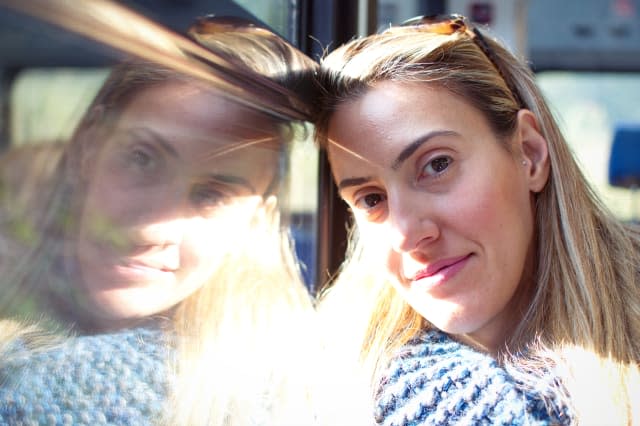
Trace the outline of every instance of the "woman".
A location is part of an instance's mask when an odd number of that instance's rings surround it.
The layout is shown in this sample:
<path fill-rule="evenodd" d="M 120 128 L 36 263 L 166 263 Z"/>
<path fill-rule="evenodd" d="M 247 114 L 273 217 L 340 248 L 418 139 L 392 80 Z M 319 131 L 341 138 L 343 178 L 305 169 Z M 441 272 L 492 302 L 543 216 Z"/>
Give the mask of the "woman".
<path fill-rule="evenodd" d="M 3 386 L 0 401 L 0 418 L 9 423 L 17 421 L 128 424 L 237 424 L 310 423 L 313 414 L 305 409 L 306 389 L 296 381 L 306 359 L 299 340 L 293 343 L 290 335 L 309 333 L 311 304 L 298 272 L 279 213 L 279 199 L 285 178 L 287 147 L 297 129 L 295 120 L 239 104 L 209 83 L 155 64 L 135 61 L 114 68 L 67 146 L 60 162 L 56 190 L 34 232 L 37 244 L 6 273 L 3 318 Z M 310 61 L 286 56 L 296 53 L 285 41 L 252 25 L 219 26 L 203 43 L 233 69 L 269 78 L 266 83 L 288 86 L 290 81 L 313 71 Z M 15 318 L 46 322 L 56 329 L 71 329 L 80 337 L 43 340 L 40 329 L 16 325 Z M 217 38 L 226 40 L 223 46 L 212 45 Z M 240 52 L 253 51 L 250 62 Z M 220 21 L 208 19 L 209 28 Z"/>
<path fill-rule="evenodd" d="M 498 43 L 470 27 L 462 16 L 441 18 L 422 18 L 346 44 L 328 55 L 321 64 L 320 82 L 326 93 L 318 123 L 319 142 L 326 147 L 337 185 L 355 218 L 355 233 L 349 258 L 323 304 L 332 317 L 341 306 L 353 310 L 357 299 L 359 316 L 348 313 L 358 340 L 360 356 L 377 393 L 377 421 L 387 424 L 416 424 L 423 422 L 502 422 L 495 411 L 525 401 L 516 419 L 556 423 L 583 422 L 627 424 L 638 421 L 638 363 L 640 359 L 640 234 L 616 220 L 597 198 L 578 168 L 527 66 Z M 484 388 L 471 382 L 471 376 L 511 383 L 508 391 L 484 407 L 494 411 L 478 410 Z"/>

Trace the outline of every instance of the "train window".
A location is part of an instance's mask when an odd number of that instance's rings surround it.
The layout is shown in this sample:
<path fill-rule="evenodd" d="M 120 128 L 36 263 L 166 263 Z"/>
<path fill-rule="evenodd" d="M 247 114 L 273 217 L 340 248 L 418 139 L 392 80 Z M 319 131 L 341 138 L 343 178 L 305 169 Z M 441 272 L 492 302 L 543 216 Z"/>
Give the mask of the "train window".
<path fill-rule="evenodd" d="M 638 217 L 639 212 L 633 210 L 635 195 L 628 189 L 611 186 L 608 177 L 609 164 L 612 144 L 616 127 L 620 125 L 640 123 L 640 106 L 636 95 L 640 92 L 640 75 L 635 73 L 546 71 L 537 74 L 537 80 L 545 96 L 551 105 L 560 125 L 580 164 L 583 172 L 592 182 L 606 204 L 620 219 L 629 220 Z"/>
<path fill-rule="evenodd" d="M 20 26 L 8 16 L 3 19 L 5 23 L 2 51 L 7 53 L 3 59 L 4 94 L 9 98 L 4 102 L 6 122 L 2 127 L 3 145 L 33 144 L 59 140 L 69 137 L 84 109 L 98 89 L 108 70 L 106 66 L 122 54 L 108 47 L 89 42 L 83 38 L 57 28 L 26 21 L 29 25 Z M 168 2 L 160 7 L 144 0 L 123 2 L 132 10 L 149 17 L 175 31 L 184 32 L 194 17 L 209 15 L 236 16 L 253 20 L 295 42 L 297 28 L 295 10 L 286 1 L 274 0 L 259 3 L 230 1 L 175 3 Z M 289 195 L 291 231 L 305 281 L 311 292 L 315 290 L 316 266 L 318 158 L 310 138 L 311 132 L 306 132 L 309 136 L 307 142 L 294 145 L 291 155 L 292 187 Z M 41 31 L 48 35 L 49 41 L 40 36 Z"/>
<path fill-rule="evenodd" d="M 316 64 L 289 42 L 295 17 L 287 2 L 201 2 L 117 2 L 36 0 L 25 3 L 0 0 L 0 152 L 0 423 L 15 424 L 295 424 L 275 417 L 287 411 L 280 404 L 299 406 L 298 387 L 277 374 L 287 370 L 298 380 L 312 373 L 314 332 L 311 317 L 315 276 L 318 155 L 312 139 L 308 94 Z"/>
<path fill-rule="evenodd" d="M 12 81 L 10 91 L 9 107 L 8 145 L 13 146 L 28 144 L 38 144 L 68 139 L 79 122 L 81 117 L 107 76 L 108 70 L 104 68 L 31 68 L 20 71 Z"/>
<path fill-rule="evenodd" d="M 296 20 L 294 12 L 293 2 L 286 0 L 272 0 L 257 2 L 250 0 L 236 0 L 236 3 L 270 26 L 286 38 L 295 42 Z"/>

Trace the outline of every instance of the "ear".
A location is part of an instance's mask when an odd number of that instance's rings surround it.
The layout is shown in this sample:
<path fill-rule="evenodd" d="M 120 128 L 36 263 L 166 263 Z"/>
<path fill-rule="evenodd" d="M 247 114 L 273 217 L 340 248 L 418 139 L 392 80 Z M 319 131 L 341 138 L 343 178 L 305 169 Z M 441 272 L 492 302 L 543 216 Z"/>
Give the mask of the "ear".
<path fill-rule="evenodd" d="M 517 135 L 517 140 L 522 158 L 523 167 L 525 167 L 530 190 L 535 193 L 541 192 L 547 182 L 550 170 L 550 166 L 547 141 L 542 135 L 539 130 L 539 126 L 535 115 L 527 109 L 523 109 L 518 112 L 517 117 L 518 126 Z"/>
<path fill-rule="evenodd" d="M 261 200 L 257 207 L 254 218 L 257 222 L 255 223 L 260 223 L 263 221 L 272 222 L 277 218 L 278 208 L 277 197 L 274 195 L 270 195 L 265 198 Z"/>
<path fill-rule="evenodd" d="M 265 211 L 266 214 L 270 217 L 276 213 L 278 208 L 277 201 L 277 197 L 274 195 L 269 195 L 265 201 L 263 203 L 263 207 Z"/>

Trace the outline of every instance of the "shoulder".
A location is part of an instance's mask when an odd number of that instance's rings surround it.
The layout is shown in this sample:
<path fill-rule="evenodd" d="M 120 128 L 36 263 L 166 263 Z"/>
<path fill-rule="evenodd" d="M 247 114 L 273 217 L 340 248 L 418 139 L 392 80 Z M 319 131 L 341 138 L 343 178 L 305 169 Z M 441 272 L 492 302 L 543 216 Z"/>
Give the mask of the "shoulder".
<path fill-rule="evenodd" d="M 427 331 L 405 345 L 391 362 L 379 388 L 376 405 L 376 419 L 379 424 L 388 425 L 454 424 L 529 425 L 562 424 L 554 407 L 548 407 L 543 398 L 523 388 L 490 356 L 458 342 L 438 331 Z"/>
<path fill-rule="evenodd" d="M 65 424 L 69 423 L 100 424 L 128 424 L 160 417 L 170 378 L 167 367 L 170 354 L 161 332 L 154 329 L 141 328 L 115 333 L 69 338 L 46 350 L 30 350 L 19 344 L 14 345 L 12 350 L 5 353 L 0 372 L 0 420 L 10 424 L 25 422 Z"/>

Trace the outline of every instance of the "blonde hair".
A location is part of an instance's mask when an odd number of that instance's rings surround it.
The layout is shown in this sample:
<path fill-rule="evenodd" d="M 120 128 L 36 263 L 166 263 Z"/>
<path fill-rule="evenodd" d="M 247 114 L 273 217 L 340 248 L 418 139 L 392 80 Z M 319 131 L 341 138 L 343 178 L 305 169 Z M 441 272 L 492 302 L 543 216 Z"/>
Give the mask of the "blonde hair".
<path fill-rule="evenodd" d="M 314 314 L 311 298 L 304 286 L 288 235 L 282 222 L 283 211 L 266 199 L 267 208 L 256 211 L 245 239 L 237 250 L 227 254 L 220 268 L 206 285 L 178 306 L 174 316 L 174 326 L 179 337 L 177 369 L 179 375 L 174 392 L 174 402 L 169 424 L 220 425 L 280 424 L 284 425 L 313 424 L 317 413 L 312 410 L 311 380 L 305 381 L 313 357 L 314 329 Z M 292 94 L 306 95 L 299 86 L 310 81 L 316 65 L 275 34 L 259 29 L 255 32 L 226 31 L 204 36 L 193 36 L 203 45 L 235 62 L 292 90 Z M 289 131 L 283 133 L 283 138 L 291 138 L 301 127 L 293 128 L 291 123 L 282 123 Z M 285 193 L 281 190 L 276 192 L 281 207 Z M 280 176 L 279 188 L 285 188 L 285 176 Z"/>
<path fill-rule="evenodd" d="M 176 357 L 171 366 L 176 375 L 167 406 L 167 419 L 149 419 L 159 423 L 192 425 L 311 424 L 315 414 L 309 407 L 310 393 L 303 379 L 312 362 L 314 330 L 312 300 L 302 281 L 279 205 L 286 181 L 285 170 L 279 170 L 276 185 L 253 216 L 247 238 L 241 238 L 225 256 L 222 267 L 199 289 L 168 313 L 167 332 L 175 345 Z M 59 252 L 58 247 L 69 229 L 69 216 L 73 211 L 78 195 L 82 196 L 78 176 L 82 152 L 87 143 L 100 143 L 99 133 L 122 108 L 141 91 L 171 82 L 206 84 L 166 68 L 147 62 L 131 61 L 116 67 L 101 89 L 65 150 L 56 170 L 56 187 L 47 203 L 48 210 L 41 204 L 42 216 L 33 221 L 36 239 L 28 244 L 26 261 L 17 266 L 11 280 L 16 284 L 16 292 L 3 294 L 3 303 L 16 304 L 14 297 L 28 298 L 34 294 Z M 262 35 L 243 34 L 236 38 L 232 29 L 201 42 L 246 72 L 260 73 L 287 91 L 294 75 L 296 84 L 309 78 L 314 69 L 310 60 L 287 61 L 279 52 L 296 53 L 285 41 L 274 35 L 268 39 Z M 298 127 L 294 120 L 272 117 L 281 135 L 279 146 L 283 160 L 288 154 L 286 147 Z M 6 342 L 32 331 L 33 325 L 25 325 L 23 331 L 10 319 L 0 322 L 0 342 Z M 219 37 L 225 41 L 220 45 L 213 44 Z M 277 168 L 287 168 L 284 160 Z M 297 106 L 304 107 L 304 101 L 298 100 Z M 243 55 L 248 48 L 254 55 Z M 3 305 L 3 317 L 8 312 Z"/>
<path fill-rule="evenodd" d="M 328 55 L 321 63 L 319 79 L 324 92 L 321 111 L 316 122 L 319 144 L 326 144 L 328 123 L 338 106 L 363 94 L 380 80 L 422 82 L 451 91 L 482 112 L 500 141 L 505 141 L 514 129 L 517 112 L 522 108 L 531 110 L 537 118 L 541 133 L 547 141 L 551 168 L 549 180 L 535 200 L 535 223 L 537 246 L 534 277 L 536 288 L 528 308 L 507 344 L 512 353 L 502 352 L 498 357 L 512 373 L 519 374 L 533 386 L 537 377 L 552 368 L 559 373 L 563 386 L 548 391 L 568 396 L 564 401 L 572 405 L 582 423 L 605 418 L 609 424 L 616 415 L 620 425 L 640 420 L 637 416 L 639 402 L 631 391 L 638 388 L 638 364 L 640 360 L 640 240 L 638 230 L 620 223 L 602 204 L 584 178 L 546 104 L 527 65 L 489 37 L 482 38 L 492 52 L 491 58 L 470 33 L 437 34 L 408 26 L 351 41 Z M 367 245 L 355 237 L 351 242 L 351 251 L 331 289 L 323 296 L 322 309 L 330 312 L 342 305 L 350 306 L 349 318 L 354 318 L 353 305 L 347 299 L 366 300 L 368 304 L 357 302 L 361 318 L 355 330 L 360 350 L 360 362 L 375 386 L 383 369 L 396 349 L 429 324 L 406 304 L 376 269 L 376 262 L 367 251 Z M 584 392 L 598 390 L 598 401 Z"/>

